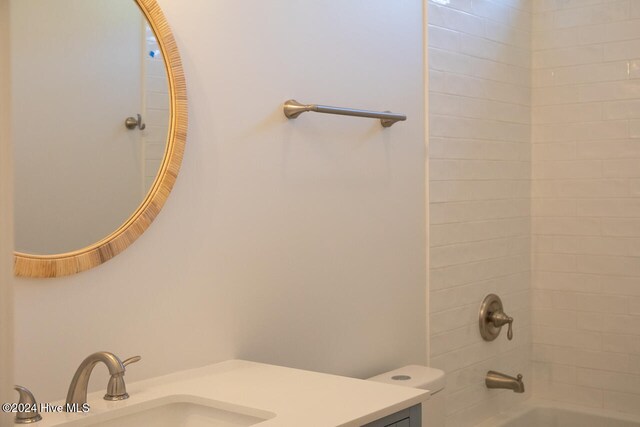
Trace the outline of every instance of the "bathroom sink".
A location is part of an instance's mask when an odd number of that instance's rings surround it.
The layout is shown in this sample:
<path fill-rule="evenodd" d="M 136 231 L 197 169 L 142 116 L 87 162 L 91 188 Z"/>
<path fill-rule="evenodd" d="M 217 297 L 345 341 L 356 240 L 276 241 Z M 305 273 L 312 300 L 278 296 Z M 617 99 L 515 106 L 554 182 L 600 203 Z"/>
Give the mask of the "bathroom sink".
<path fill-rule="evenodd" d="M 420 405 L 430 397 L 427 391 L 369 381 L 241 360 L 230 360 L 127 384 L 128 399 L 117 401 L 103 400 L 105 391 L 101 389 L 87 395 L 90 411 L 83 413 L 50 411 L 42 413 L 42 419 L 36 427 L 235 427 L 248 426 L 265 427 L 320 426 L 365 425 Z M 65 401 L 57 401 L 53 405 L 63 405 Z"/>
<path fill-rule="evenodd" d="M 161 399 L 127 407 L 82 419 L 65 425 L 69 427 L 78 426 L 113 427 L 213 427 L 245 427 L 255 425 L 275 416 L 275 414 L 250 408 L 239 407 L 222 402 L 210 401 L 193 402 L 189 396 L 181 397 L 176 396 L 171 399 Z"/>

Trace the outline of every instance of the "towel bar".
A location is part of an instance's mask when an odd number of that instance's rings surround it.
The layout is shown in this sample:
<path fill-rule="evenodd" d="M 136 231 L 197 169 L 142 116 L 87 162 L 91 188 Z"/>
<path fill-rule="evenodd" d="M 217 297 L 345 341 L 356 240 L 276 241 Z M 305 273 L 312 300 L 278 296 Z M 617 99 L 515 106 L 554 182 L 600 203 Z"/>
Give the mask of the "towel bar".
<path fill-rule="evenodd" d="M 294 119 L 304 112 L 313 112 L 351 116 L 381 119 L 382 127 L 389 127 L 399 121 L 404 121 L 407 119 L 406 115 L 389 112 L 381 112 L 329 106 L 314 104 L 302 104 L 292 99 L 284 102 L 284 113 L 287 118 Z"/>

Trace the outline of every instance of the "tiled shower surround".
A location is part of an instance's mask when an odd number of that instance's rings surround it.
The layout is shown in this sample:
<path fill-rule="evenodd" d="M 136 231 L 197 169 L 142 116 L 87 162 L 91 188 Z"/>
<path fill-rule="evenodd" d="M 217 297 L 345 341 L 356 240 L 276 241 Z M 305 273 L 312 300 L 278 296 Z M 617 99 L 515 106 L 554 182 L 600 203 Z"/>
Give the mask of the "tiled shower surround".
<path fill-rule="evenodd" d="M 502 390 L 487 390 L 483 378 L 489 368 L 510 374 L 523 373 L 527 386 L 531 385 L 530 266 L 531 69 L 530 31 L 531 14 L 529 1 L 429 1 L 430 142 L 430 364 L 447 372 L 447 426 L 460 427 L 472 425 L 527 397 Z M 483 297 L 491 292 L 502 296 L 506 313 L 515 318 L 513 341 L 508 341 L 505 332 L 492 343 L 483 341 L 478 330 L 478 310 Z"/>
<path fill-rule="evenodd" d="M 146 24 L 145 29 L 144 92 L 146 130 L 144 134 L 144 160 L 143 195 L 150 189 L 155 179 L 164 157 L 164 151 L 166 143 L 166 134 L 169 127 L 170 105 L 167 79 L 163 60 L 157 40 L 150 27 Z"/>
<path fill-rule="evenodd" d="M 533 328 L 534 396 L 640 414 L 640 1 L 555 0 L 534 2 L 533 33 L 533 167 L 532 200 L 534 273 L 533 278 Z"/>
<path fill-rule="evenodd" d="M 527 389 L 534 397 L 640 414 L 640 0 L 433 0 L 429 1 L 430 136 L 430 364 L 447 370 L 447 418 L 449 426 L 473 425 L 523 397 L 508 392 L 485 389 L 483 380 L 487 369 L 524 374 Z M 503 297 L 506 312 L 514 317 L 515 339 L 509 343 L 503 333 L 494 343 L 482 342 L 477 329 L 477 311 L 483 295 L 493 292 Z"/>

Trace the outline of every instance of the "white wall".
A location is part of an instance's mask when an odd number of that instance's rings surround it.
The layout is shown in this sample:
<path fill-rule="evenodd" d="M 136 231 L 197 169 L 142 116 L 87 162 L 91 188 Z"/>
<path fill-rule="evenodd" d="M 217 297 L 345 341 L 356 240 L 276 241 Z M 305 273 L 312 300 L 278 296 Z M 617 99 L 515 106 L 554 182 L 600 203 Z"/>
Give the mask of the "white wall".
<path fill-rule="evenodd" d="M 447 371 L 447 424 L 452 427 L 474 425 L 526 396 L 503 390 L 488 390 L 483 383 L 487 370 L 492 369 L 511 374 L 522 373 L 528 391 L 532 383 L 530 372 L 530 116 L 530 40 L 531 2 L 526 0 L 429 1 L 430 217 L 430 363 Z M 501 296 L 507 313 L 514 317 L 514 340 L 507 342 L 506 329 L 495 342 L 484 342 L 479 334 L 477 317 L 481 300 L 491 292 Z"/>
<path fill-rule="evenodd" d="M 535 270 L 533 282 L 535 395 L 543 398 L 640 414 L 640 227 L 640 55 L 640 1 L 581 2 L 560 0 L 535 2 L 534 30 L 533 199 Z"/>
<path fill-rule="evenodd" d="M 9 138 L 10 122 L 9 111 L 10 99 L 9 88 L 10 84 L 9 77 L 9 33 L 8 29 L 9 7 L 8 0 L 0 0 L 0 402 L 14 402 L 18 395 L 12 390 L 13 382 L 13 258 L 12 198 L 11 149 Z M 13 420 L 11 414 L 0 413 L 0 426 L 13 426 Z"/>
<path fill-rule="evenodd" d="M 41 401 L 63 397 L 76 367 L 85 356 L 96 350 L 110 350 L 123 357 L 141 353 L 144 361 L 129 368 L 127 378 L 133 380 L 237 357 L 322 371 L 364 377 L 404 364 L 425 362 L 425 256 L 422 1 L 340 0 L 317 2 L 286 0 L 233 2 L 226 0 L 160 1 L 178 41 L 187 75 L 190 113 L 189 140 L 181 174 L 165 208 L 147 232 L 124 253 L 100 267 L 72 277 L 52 280 L 18 280 L 16 295 L 16 381 L 30 385 Z M 404 112 L 410 119 L 385 130 L 374 120 L 307 114 L 288 122 L 281 113 L 282 102 L 294 97 L 301 101 Z M 104 388 L 107 380 L 104 370 L 95 370 L 92 389 Z"/>

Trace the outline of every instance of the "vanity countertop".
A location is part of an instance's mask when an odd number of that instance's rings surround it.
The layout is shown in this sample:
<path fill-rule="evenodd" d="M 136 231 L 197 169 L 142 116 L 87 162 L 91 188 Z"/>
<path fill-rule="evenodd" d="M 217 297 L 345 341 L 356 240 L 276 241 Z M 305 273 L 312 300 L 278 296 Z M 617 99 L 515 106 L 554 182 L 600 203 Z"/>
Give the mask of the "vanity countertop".
<path fill-rule="evenodd" d="M 186 397 L 204 402 L 214 402 L 219 409 L 238 410 L 246 414 L 268 419 L 255 425 L 262 427 L 330 427 L 335 426 L 354 427 L 363 425 L 425 401 L 429 396 L 428 391 L 357 379 L 241 360 L 230 360 L 221 363 L 127 384 L 130 399 L 113 403 L 103 400 L 104 391 L 90 393 L 87 400 L 91 407 L 87 414 L 42 413 L 43 420 L 37 424 L 41 427 L 63 425 L 70 422 L 72 426 L 92 425 L 114 410 L 126 413 L 130 409 L 145 407 L 152 408 L 160 401 Z"/>

